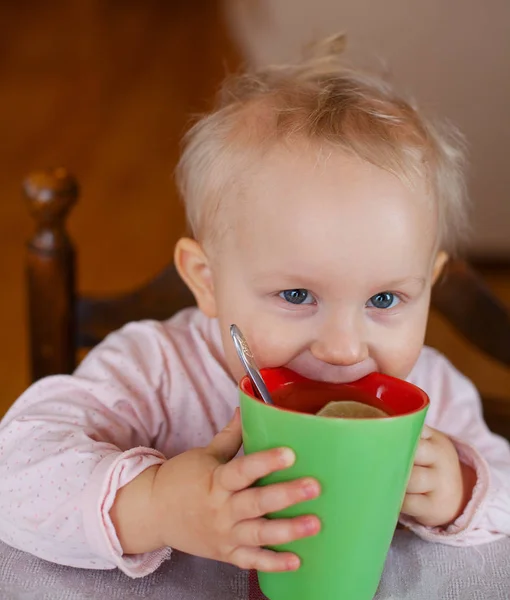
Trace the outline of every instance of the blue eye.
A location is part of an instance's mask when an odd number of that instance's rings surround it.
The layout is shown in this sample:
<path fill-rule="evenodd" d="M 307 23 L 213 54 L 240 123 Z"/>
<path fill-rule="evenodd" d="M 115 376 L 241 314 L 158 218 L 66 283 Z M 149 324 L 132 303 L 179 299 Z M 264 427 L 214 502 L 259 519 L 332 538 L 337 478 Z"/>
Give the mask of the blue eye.
<path fill-rule="evenodd" d="M 387 309 L 392 308 L 397 305 L 400 301 L 398 297 L 394 294 L 389 292 L 382 292 L 371 297 L 368 302 L 367 306 L 379 309 Z"/>
<path fill-rule="evenodd" d="M 283 299 L 288 302 L 296 305 L 307 304 L 314 304 L 315 300 L 308 290 L 304 289 L 293 289 L 280 292 L 279 296 Z"/>

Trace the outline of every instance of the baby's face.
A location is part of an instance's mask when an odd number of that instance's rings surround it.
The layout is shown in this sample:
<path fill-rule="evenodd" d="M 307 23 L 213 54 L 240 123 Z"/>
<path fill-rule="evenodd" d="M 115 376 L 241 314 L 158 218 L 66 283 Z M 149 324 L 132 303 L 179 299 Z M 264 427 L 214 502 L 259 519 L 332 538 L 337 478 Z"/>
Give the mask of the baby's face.
<path fill-rule="evenodd" d="M 416 362 L 424 340 L 436 255 L 436 215 L 434 205 L 423 185 L 410 189 L 396 177 L 372 165 L 338 152 L 319 162 L 310 152 L 279 149 L 273 151 L 253 173 L 242 195 L 228 201 L 229 230 L 210 259 L 216 311 L 220 325 L 228 365 L 236 381 L 244 374 L 229 335 L 229 324 L 236 323 L 244 334 L 260 367 L 286 366 L 309 378 L 334 382 L 350 382 L 375 370 L 405 379 Z"/>

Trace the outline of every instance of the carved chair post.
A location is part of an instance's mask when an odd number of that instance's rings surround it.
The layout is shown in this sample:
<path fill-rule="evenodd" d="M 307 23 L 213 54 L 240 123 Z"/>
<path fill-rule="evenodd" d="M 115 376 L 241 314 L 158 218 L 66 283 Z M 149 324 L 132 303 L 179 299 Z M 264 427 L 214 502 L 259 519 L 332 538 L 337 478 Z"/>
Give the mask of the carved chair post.
<path fill-rule="evenodd" d="M 29 204 L 30 211 L 35 221 L 35 233 L 28 241 L 26 253 L 26 271 L 28 291 L 28 300 L 31 376 L 33 381 L 49 374 L 71 373 L 75 366 L 75 251 L 65 229 L 65 221 L 70 210 L 77 200 L 78 194 L 78 186 L 75 178 L 60 168 L 36 172 L 30 175 L 24 182 L 24 192 Z"/>

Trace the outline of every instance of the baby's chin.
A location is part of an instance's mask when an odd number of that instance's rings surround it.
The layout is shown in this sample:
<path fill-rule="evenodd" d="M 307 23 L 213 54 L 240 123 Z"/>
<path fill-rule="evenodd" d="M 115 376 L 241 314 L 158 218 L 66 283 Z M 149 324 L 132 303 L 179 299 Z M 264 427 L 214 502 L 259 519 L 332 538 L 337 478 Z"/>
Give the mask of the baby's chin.
<path fill-rule="evenodd" d="M 378 371 L 377 365 L 373 359 L 369 358 L 361 362 L 351 365 L 346 366 L 340 365 L 334 365 L 320 361 L 312 357 L 304 356 L 300 356 L 287 364 L 286 367 L 307 378 L 316 381 L 342 384 L 351 383 L 360 379 L 374 372 Z"/>

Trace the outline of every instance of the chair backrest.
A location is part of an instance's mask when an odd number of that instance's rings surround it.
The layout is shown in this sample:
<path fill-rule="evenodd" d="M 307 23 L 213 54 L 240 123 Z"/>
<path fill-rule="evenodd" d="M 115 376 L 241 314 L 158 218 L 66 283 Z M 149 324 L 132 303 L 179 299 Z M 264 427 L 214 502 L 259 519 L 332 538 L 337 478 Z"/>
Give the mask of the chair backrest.
<path fill-rule="evenodd" d="M 450 261 L 443 275 L 433 288 L 432 305 L 461 335 L 478 349 L 501 365 L 510 367 L 510 312 L 491 291 L 480 276 L 464 261 Z M 482 399 L 485 420 L 490 429 L 510 440 L 510 396 L 498 397 L 485 395 Z"/>
<path fill-rule="evenodd" d="M 445 317 L 461 335 L 477 348 L 500 364 L 510 367 L 510 311 L 497 297 L 490 289 L 479 274 L 464 261 L 460 260 L 451 260 L 447 265 L 440 279 L 433 288 L 432 297 L 432 306 Z"/>
<path fill-rule="evenodd" d="M 25 182 L 24 190 L 37 227 L 27 246 L 27 278 L 29 317 L 31 373 L 33 380 L 52 374 L 72 372 L 75 366 L 78 349 L 93 347 L 110 332 L 133 320 L 148 319 L 164 320 L 179 310 L 194 304 L 194 298 L 171 265 L 141 287 L 131 293 L 107 298 L 79 297 L 76 292 L 74 247 L 66 232 L 66 217 L 78 198 L 78 186 L 76 180 L 63 168 L 32 173 Z M 494 295 L 476 272 L 463 261 L 450 261 L 442 277 L 433 289 L 432 304 L 457 330 L 465 339 L 498 362 L 510 367 L 510 312 Z M 510 438 L 510 403 L 491 404 L 485 404 L 489 424 Z"/>

